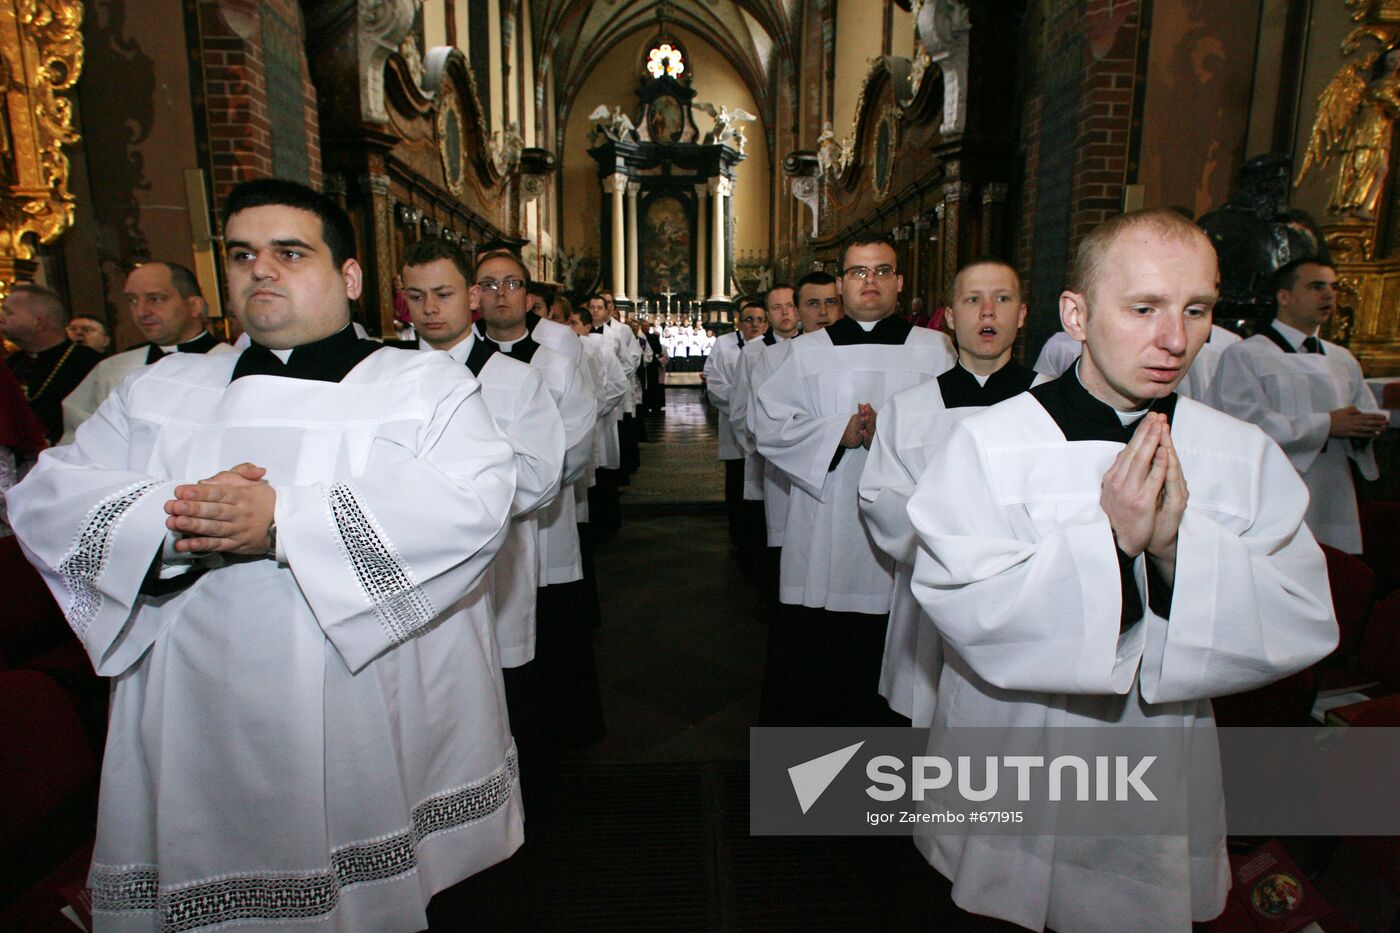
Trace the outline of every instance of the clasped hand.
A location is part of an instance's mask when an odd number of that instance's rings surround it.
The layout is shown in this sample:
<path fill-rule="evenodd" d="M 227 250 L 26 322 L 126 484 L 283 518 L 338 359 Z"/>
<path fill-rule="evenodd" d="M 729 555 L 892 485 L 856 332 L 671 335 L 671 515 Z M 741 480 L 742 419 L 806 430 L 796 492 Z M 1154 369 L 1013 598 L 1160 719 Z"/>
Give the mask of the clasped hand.
<path fill-rule="evenodd" d="M 175 542 L 175 550 L 184 553 L 219 552 L 243 555 L 263 555 L 269 547 L 269 530 L 273 521 L 276 498 L 275 491 L 263 478 L 267 470 L 250 463 L 243 463 L 196 483 L 176 486 L 174 499 L 165 502 L 166 527 L 183 535 Z"/>
<path fill-rule="evenodd" d="M 1103 478 L 1100 503 L 1109 521 L 1119 548 L 1133 558 L 1145 550 L 1165 573 L 1174 568 L 1178 532 L 1188 499 L 1188 491 L 1170 435 L 1170 427 L 1165 416 L 1150 411 L 1140 422 L 1127 446 L 1119 454 Z"/>
<path fill-rule="evenodd" d="M 877 413 L 870 404 L 861 403 L 856 414 L 852 415 L 841 440 L 841 446 L 848 448 L 863 446 L 869 450 L 875 435 Z"/>

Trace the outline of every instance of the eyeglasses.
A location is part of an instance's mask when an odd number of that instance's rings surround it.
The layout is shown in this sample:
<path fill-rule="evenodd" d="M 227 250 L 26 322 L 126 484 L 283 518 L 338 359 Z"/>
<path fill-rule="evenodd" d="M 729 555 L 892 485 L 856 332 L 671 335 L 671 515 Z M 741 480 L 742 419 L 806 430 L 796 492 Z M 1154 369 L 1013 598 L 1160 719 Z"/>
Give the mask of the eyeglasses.
<path fill-rule="evenodd" d="M 864 266 L 847 267 L 842 274 L 860 280 L 866 280 L 872 273 L 876 279 L 887 279 L 896 274 L 895 268 L 885 263 L 872 269 Z"/>
<path fill-rule="evenodd" d="M 741 319 L 741 323 L 754 324 L 762 323 L 766 322 L 766 317 L 745 317 Z"/>
<path fill-rule="evenodd" d="M 520 290 L 526 286 L 525 281 L 519 278 L 509 278 L 499 281 L 492 279 L 486 279 L 477 283 L 478 287 L 487 291 L 499 291 L 503 289 L 508 292 L 515 292 Z"/>

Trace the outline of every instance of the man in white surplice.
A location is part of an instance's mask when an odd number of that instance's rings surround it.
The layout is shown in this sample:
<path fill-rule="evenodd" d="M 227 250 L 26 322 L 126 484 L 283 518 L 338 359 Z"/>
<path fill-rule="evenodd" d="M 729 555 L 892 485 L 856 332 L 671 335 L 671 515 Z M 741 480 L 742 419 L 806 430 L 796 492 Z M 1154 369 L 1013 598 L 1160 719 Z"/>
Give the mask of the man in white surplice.
<path fill-rule="evenodd" d="M 1379 474 L 1372 443 L 1386 428 L 1387 416 L 1380 412 L 1356 358 L 1340 345 L 1319 339 L 1318 330 L 1336 308 L 1337 274 L 1331 266 L 1311 259 L 1286 264 L 1274 277 L 1277 318 L 1252 338 L 1230 346 L 1220 359 L 1215 378 L 1203 400 L 1217 408 L 1260 427 L 1282 447 L 1307 486 L 1311 497 L 1306 522 L 1320 542 L 1357 555 L 1362 549 L 1360 522 L 1351 471 L 1353 461 L 1362 475 L 1374 481 Z"/>
<path fill-rule="evenodd" d="M 903 283 L 892 242 L 881 239 L 852 242 L 843 250 L 841 288 L 845 316 L 821 330 L 796 337 L 772 375 L 754 394 L 752 420 L 759 453 L 792 480 L 778 591 L 783 607 L 771 622 L 761 721 L 771 725 L 880 725 L 895 719 L 877 692 L 886 625 L 893 591 L 893 562 L 874 545 L 859 518 L 857 486 L 876 429 L 879 411 L 891 395 L 938 375 L 954 363 L 950 340 L 940 332 L 913 327 L 894 313 Z"/>
<path fill-rule="evenodd" d="M 907 512 L 908 501 L 931 456 L 939 450 L 959 418 L 1025 391 L 1042 376 L 1012 360 L 1012 351 L 1027 314 L 1018 271 L 1000 260 L 977 260 L 958 271 L 949 290 L 948 315 L 956 340 L 958 363 L 935 379 L 893 395 L 887 405 L 860 482 L 860 510 L 873 539 L 896 563 L 895 587 L 880 676 L 880 691 L 895 711 L 910 718 L 915 726 L 928 726 L 934 707 L 940 663 L 937 636 L 913 596 L 909 585 L 918 542 Z"/>
<path fill-rule="evenodd" d="M 740 357 L 748 344 L 757 343 L 767 328 L 767 316 L 763 305 L 755 299 L 744 299 L 741 303 L 738 328 L 718 338 L 704 365 L 704 382 L 708 398 L 717 411 L 718 457 L 725 466 L 724 496 L 732 551 L 742 565 L 753 565 L 759 555 L 748 552 L 743 508 L 745 473 L 745 451 L 739 438 L 740 426 L 731 414 L 731 408 L 735 402 Z"/>
<path fill-rule="evenodd" d="M 518 778 L 493 631 L 463 608 L 503 539 L 516 486 L 512 450 L 482 402 L 479 382 L 445 354 L 412 353 L 356 338 L 348 304 L 362 291 L 350 220 L 330 199 L 293 182 L 265 179 L 235 187 L 225 210 L 229 304 L 253 342 L 240 355 L 173 354 L 130 375 L 77 432 L 74 444 L 49 451 L 9 499 L 13 525 L 101 674 L 114 679 L 90 887 L 98 930 L 198 929 L 234 923 L 284 931 L 417 930 L 432 894 L 510 855 L 523 840 Z"/>
<path fill-rule="evenodd" d="M 915 838 L 926 859 L 953 882 L 952 897 L 962 907 L 1039 931 L 1184 930 L 1221 913 L 1230 881 L 1215 742 L 1202 743 L 1200 729 L 1212 730 L 1211 697 L 1252 689 L 1305 668 L 1331 651 L 1337 640 L 1324 559 L 1303 521 L 1307 492 L 1279 448 L 1259 430 L 1173 392 L 1209 332 L 1218 279 L 1214 247 L 1194 224 L 1170 210 L 1122 215 L 1092 231 L 1079 245 L 1070 288 L 1060 296 L 1061 322 L 1085 347 L 1078 366 L 1058 378 L 961 420 L 929 464 L 908 507 L 919 541 L 912 589 L 942 638 L 943 662 L 929 746 L 935 750 L 950 727 L 1000 727 L 1049 730 L 1064 726 L 1172 728 L 1193 737 L 1189 809 L 1207 818 L 1188 836 L 975 835 L 950 826 Z"/>
<path fill-rule="evenodd" d="M 533 343 L 524 324 L 526 279 L 512 256 L 489 260 L 486 289 L 476 283 L 471 265 L 455 245 L 431 237 L 415 244 L 405 253 L 402 269 L 403 290 L 421 351 L 441 351 L 468 369 L 481 384 L 483 400 L 496 423 L 515 449 L 517 482 L 510 529 L 486 577 L 490 601 L 476 601 L 475 609 L 491 617 L 503 666 L 512 730 L 527 766 L 538 745 L 538 709 L 532 665 L 537 642 L 536 609 L 539 580 L 539 512 L 559 494 L 566 444 L 563 420 L 543 377 L 544 367 L 558 368 L 567 376 L 575 367 L 563 356 Z M 497 341 L 489 339 L 472 328 L 472 307 L 488 304 L 504 289 L 518 309 L 511 330 Z M 496 312 L 483 309 L 482 323 L 492 324 Z M 485 303 L 476 299 L 478 291 L 487 297 Z"/>
<path fill-rule="evenodd" d="M 153 261 L 141 264 L 129 273 L 124 284 L 123 295 L 134 323 L 149 342 L 101 361 L 63 401 L 64 436 L 59 443 L 71 443 L 77 427 L 89 417 L 130 371 L 153 363 L 169 353 L 230 353 L 234 349 L 207 331 L 207 307 L 194 274 L 186 267 L 172 263 Z"/>

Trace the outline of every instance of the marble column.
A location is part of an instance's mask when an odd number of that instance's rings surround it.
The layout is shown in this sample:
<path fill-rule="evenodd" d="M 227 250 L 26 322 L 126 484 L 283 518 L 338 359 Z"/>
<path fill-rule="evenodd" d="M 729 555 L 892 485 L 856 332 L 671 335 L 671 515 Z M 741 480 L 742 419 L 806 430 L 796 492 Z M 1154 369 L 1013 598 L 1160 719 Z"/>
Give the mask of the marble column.
<path fill-rule="evenodd" d="M 641 187 L 640 183 L 633 182 L 627 185 L 627 251 L 626 255 L 627 269 L 627 291 L 634 301 L 640 298 L 639 281 L 638 244 L 639 231 L 638 226 L 638 198 Z"/>
<path fill-rule="evenodd" d="M 629 300 L 626 291 L 626 253 L 624 196 L 629 177 L 622 172 L 605 177 L 604 182 L 604 191 L 612 196 L 611 229 L 611 271 L 610 284 L 615 302 Z"/>
<path fill-rule="evenodd" d="M 694 187 L 698 211 L 697 215 L 695 252 L 696 256 L 695 281 L 695 297 L 702 301 L 707 288 L 707 213 L 709 189 L 707 184 L 699 184 Z"/>
<path fill-rule="evenodd" d="M 715 198 L 711 210 L 711 237 L 710 270 L 712 286 L 711 301 L 727 301 L 725 244 L 726 238 L 726 219 L 725 200 L 732 190 L 732 184 L 728 178 L 719 177 L 710 180 L 709 188 Z"/>

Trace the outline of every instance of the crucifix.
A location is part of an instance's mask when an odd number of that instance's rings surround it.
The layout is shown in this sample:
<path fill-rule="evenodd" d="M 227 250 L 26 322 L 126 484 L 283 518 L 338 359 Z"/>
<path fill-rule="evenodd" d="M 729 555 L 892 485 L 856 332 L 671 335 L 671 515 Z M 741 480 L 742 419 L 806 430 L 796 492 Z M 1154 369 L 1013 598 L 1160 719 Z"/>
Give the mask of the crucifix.
<path fill-rule="evenodd" d="M 672 297 L 676 294 L 671 288 L 669 281 L 666 286 L 667 290 L 659 294 L 663 295 L 667 301 L 667 313 L 670 314 L 672 307 Z"/>

